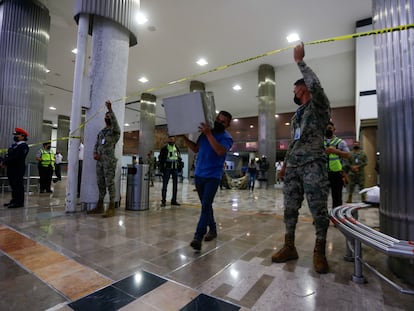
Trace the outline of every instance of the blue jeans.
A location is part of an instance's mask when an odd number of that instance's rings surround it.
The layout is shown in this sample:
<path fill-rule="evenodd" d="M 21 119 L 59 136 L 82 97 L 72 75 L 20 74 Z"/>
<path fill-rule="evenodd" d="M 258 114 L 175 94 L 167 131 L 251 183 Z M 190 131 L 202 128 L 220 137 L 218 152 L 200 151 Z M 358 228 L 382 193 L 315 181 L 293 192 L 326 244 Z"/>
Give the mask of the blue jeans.
<path fill-rule="evenodd" d="M 213 208 L 212 206 L 215 195 L 218 189 L 220 183 L 220 179 L 208 178 L 204 178 L 195 176 L 195 184 L 201 204 L 201 212 L 194 237 L 196 239 L 201 241 L 207 232 L 207 225 L 212 233 L 216 233 L 217 231 L 216 224 L 214 218 Z"/>
<path fill-rule="evenodd" d="M 248 179 L 249 177 L 248 182 L 248 189 L 253 189 L 255 184 L 256 176 L 256 174 L 249 174 Z"/>

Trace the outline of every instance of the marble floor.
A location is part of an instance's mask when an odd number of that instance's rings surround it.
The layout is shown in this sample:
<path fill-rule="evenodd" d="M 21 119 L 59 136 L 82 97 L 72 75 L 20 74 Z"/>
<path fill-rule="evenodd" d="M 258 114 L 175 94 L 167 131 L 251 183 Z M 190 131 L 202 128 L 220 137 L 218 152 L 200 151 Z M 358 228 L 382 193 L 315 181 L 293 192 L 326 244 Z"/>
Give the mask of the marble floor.
<path fill-rule="evenodd" d="M 150 190 L 149 210 L 140 211 L 125 210 L 125 194 L 114 218 L 103 218 L 98 215 L 88 215 L 83 212 L 65 213 L 65 178 L 54 185 L 54 194 L 27 194 L 25 208 L 9 209 L 2 206 L 10 200 L 10 192 L 3 192 L 0 197 L 0 310 L 197 310 L 410 310 L 414 310 L 414 296 L 401 294 L 368 270 L 363 271 L 368 283 L 356 284 L 351 281 L 353 263 L 344 261 L 345 239 L 332 224 L 328 232 L 327 255 L 331 272 L 322 276 L 312 270 L 312 255 L 314 243 L 314 228 L 305 202 L 301 210 L 296 236 L 299 259 L 280 264 L 271 263 L 270 255 L 282 246 L 284 234 L 282 192 L 280 184 L 268 189 L 242 190 L 218 190 L 214 206 L 215 215 L 219 230 L 217 239 L 203 243 L 201 252 L 194 252 L 190 245 L 200 210 L 199 201 L 193 186 L 185 181 L 179 184 L 178 197 L 181 206 L 160 207 L 161 184 L 158 180 Z M 388 272 L 386 256 L 367 247 L 363 247 L 364 259 L 401 286 L 412 290 L 414 289 Z M 359 220 L 372 227 L 379 227 L 378 210 L 374 208 L 360 211 Z"/>

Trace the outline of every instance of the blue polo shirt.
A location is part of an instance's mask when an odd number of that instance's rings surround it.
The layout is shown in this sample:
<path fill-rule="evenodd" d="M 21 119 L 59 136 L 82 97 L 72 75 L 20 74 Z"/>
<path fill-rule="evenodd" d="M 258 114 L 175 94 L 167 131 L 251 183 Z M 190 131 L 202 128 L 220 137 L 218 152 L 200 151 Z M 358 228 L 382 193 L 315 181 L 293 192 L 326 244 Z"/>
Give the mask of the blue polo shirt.
<path fill-rule="evenodd" d="M 217 155 L 213 148 L 211 146 L 206 136 L 202 134 L 199 137 L 197 142 L 199 146 L 199 151 L 197 155 L 196 165 L 195 172 L 195 176 L 206 178 L 210 178 L 221 179 L 222 177 L 224 163 L 226 158 L 226 153 L 222 156 Z M 230 134 L 226 130 L 222 133 L 213 133 L 213 135 L 218 142 L 220 144 L 225 147 L 228 152 L 233 145 L 233 140 Z"/>

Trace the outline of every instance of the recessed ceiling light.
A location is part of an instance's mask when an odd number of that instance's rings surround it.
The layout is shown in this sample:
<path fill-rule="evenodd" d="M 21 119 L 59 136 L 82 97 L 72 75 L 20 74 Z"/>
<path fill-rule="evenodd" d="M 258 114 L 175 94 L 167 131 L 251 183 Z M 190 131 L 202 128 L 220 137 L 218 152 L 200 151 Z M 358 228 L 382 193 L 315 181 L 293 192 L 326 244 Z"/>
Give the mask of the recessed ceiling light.
<path fill-rule="evenodd" d="M 290 122 L 286 122 L 285 125 L 288 126 L 290 125 Z"/>
<path fill-rule="evenodd" d="M 237 84 L 233 86 L 233 90 L 238 91 L 242 89 L 243 88 L 239 85 Z"/>
<path fill-rule="evenodd" d="M 49 109 L 52 110 L 56 110 L 56 108 L 52 106 L 50 106 Z"/>
<path fill-rule="evenodd" d="M 277 114 L 274 115 L 276 116 L 274 117 L 279 118 L 279 115 Z"/>
<path fill-rule="evenodd" d="M 238 122 L 240 120 L 236 118 L 237 119 L 233 119 L 233 122 Z"/>
<path fill-rule="evenodd" d="M 140 77 L 142 78 L 138 79 L 139 82 L 144 83 L 148 82 L 148 79 L 145 77 Z"/>
<path fill-rule="evenodd" d="M 300 38 L 298 34 L 297 33 L 293 33 L 289 35 L 286 38 L 289 43 L 295 42 L 300 40 Z"/>
<path fill-rule="evenodd" d="M 202 58 L 200 59 L 196 62 L 199 66 L 204 66 L 208 64 L 208 63 L 205 59 Z"/>
<path fill-rule="evenodd" d="M 129 127 L 131 125 L 129 123 L 125 123 L 124 125 L 125 127 Z"/>
<path fill-rule="evenodd" d="M 58 125 L 59 124 L 55 123 L 54 122 L 53 127 L 58 127 Z"/>
<path fill-rule="evenodd" d="M 77 54 L 77 48 L 74 48 L 71 52 L 75 54 Z"/>
<path fill-rule="evenodd" d="M 45 72 L 48 73 L 51 71 L 47 68 L 45 68 Z"/>
<path fill-rule="evenodd" d="M 137 23 L 140 25 L 145 24 L 148 20 L 148 19 L 143 13 L 139 12 L 136 16 Z"/>
<path fill-rule="evenodd" d="M 254 125 L 250 125 L 250 128 L 254 128 Z"/>

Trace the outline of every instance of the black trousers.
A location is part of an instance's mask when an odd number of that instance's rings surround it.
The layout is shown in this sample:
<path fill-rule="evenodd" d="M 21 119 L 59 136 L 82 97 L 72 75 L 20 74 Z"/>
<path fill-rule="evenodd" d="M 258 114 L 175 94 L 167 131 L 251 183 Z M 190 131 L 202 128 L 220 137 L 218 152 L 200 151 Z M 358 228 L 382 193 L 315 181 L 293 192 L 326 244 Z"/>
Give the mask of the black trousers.
<path fill-rule="evenodd" d="M 10 202 L 11 203 L 18 205 L 24 205 L 24 175 L 17 173 L 12 172 L 8 172 L 8 176 L 9 184 L 12 190 L 12 198 Z"/>
<path fill-rule="evenodd" d="M 342 197 L 343 181 L 341 172 L 334 172 L 328 171 L 328 177 L 330 185 L 331 192 L 332 198 L 332 208 L 342 205 Z"/>
<path fill-rule="evenodd" d="M 40 191 L 42 192 L 47 191 L 45 192 L 50 192 L 51 190 L 51 184 L 52 180 L 53 172 L 54 171 L 52 166 L 49 166 L 47 167 L 39 165 L 38 167 L 39 171 L 40 183 Z"/>

